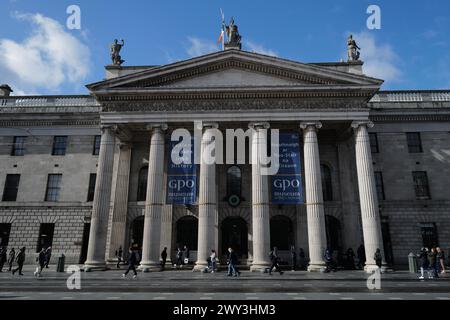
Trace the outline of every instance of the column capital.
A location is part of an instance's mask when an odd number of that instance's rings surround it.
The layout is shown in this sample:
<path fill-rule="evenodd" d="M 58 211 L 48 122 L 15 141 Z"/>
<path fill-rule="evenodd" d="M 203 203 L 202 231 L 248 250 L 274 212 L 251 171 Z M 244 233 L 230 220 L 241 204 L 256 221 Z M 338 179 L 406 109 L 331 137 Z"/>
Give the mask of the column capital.
<path fill-rule="evenodd" d="M 199 130 L 208 129 L 217 129 L 219 128 L 219 124 L 216 122 L 207 122 L 199 121 L 194 123 L 195 127 L 195 128 Z"/>
<path fill-rule="evenodd" d="M 250 128 L 255 130 L 262 129 L 269 129 L 270 127 L 270 123 L 268 122 L 250 122 L 248 126 Z"/>
<path fill-rule="evenodd" d="M 146 125 L 146 129 L 151 131 L 156 130 L 164 131 L 168 129 L 168 127 L 167 123 L 149 123 Z"/>
<path fill-rule="evenodd" d="M 351 123 L 351 127 L 354 129 L 358 129 L 361 126 L 367 126 L 365 127 L 370 128 L 374 127 L 374 123 L 372 121 L 368 120 L 357 120 L 359 121 L 354 121 Z"/>
<path fill-rule="evenodd" d="M 308 128 L 313 127 L 315 130 L 318 129 L 322 128 L 322 123 L 319 121 L 304 121 L 306 122 L 301 122 L 299 126 L 300 126 L 300 128 L 304 130 Z"/>

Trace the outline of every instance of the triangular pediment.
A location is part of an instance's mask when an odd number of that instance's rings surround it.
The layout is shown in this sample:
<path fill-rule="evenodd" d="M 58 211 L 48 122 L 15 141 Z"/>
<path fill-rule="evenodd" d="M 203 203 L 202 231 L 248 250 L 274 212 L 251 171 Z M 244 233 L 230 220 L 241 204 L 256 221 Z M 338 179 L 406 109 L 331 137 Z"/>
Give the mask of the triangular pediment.
<path fill-rule="evenodd" d="M 337 87 L 368 87 L 379 88 L 383 81 L 360 74 L 345 72 L 317 64 L 307 64 L 264 55 L 237 50 L 226 50 L 191 59 L 170 64 L 151 68 L 103 81 L 91 84 L 87 86 L 93 93 L 132 90 L 138 90 L 181 89 L 234 88 L 253 88 L 257 87 L 266 88 L 288 87 L 292 88 L 299 87 L 316 87 L 320 86 L 332 88 Z"/>

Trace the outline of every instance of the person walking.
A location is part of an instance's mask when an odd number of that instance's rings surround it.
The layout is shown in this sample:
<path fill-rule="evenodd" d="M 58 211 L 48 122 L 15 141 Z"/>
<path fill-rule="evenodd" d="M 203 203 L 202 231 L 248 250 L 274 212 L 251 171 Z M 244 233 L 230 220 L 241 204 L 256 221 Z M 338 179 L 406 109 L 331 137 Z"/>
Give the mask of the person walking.
<path fill-rule="evenodd" d="M 377 248 L 375 253 L 374 255 L 374 259 L 376 264 L 380 269 L 382 265 L 382 259 L 381 250 L 378 248 Z"/>
<path fill-rule="evenodd" d="M 120 267 L 120 263 L 124 262 L 123 261 L 123 250 L 121 246 L 120 246 L 118 250 L 116 250 L 115 255 L 117 259 L 117 263 L 116 268 L 119 269 Z"/>
<path fill-rule="evenodd" d="M 292 245 L 290 250 L 291 262 L 291 271 L 295 271 L 297 263 L 297 256 L 296 251 L 294 245 Z"/>
<path fill-rule="evenodd" d="M 161 271 L 165 270 L 165 266 L 167 258 L 167 247 L 164 247 L 163 251 L 161 253 L 161 267 L 160 271 Z"/>
<path fill-rule="evenodd" d="M 18 265 L 18 267 L 12 271 L 13 276 L 15 273 L 15 272 L 19 271 L 19 275 L 23 275 L 22 271 L 23 265 L 25 261 L 25 256 L 26 247 L 22 247 L 17 255 L 15 259 Z"/>
<path fill-rule="evenodd" d="M 439 248 L 441 247 L 437 247 L 436 249 L 437 253 L 436 255 L 437 261 L 437 265 L 439 270 L 441 274 L 445 274 L 445 255 L 444 251 Z"/>
<path fill-rule="evenodd" d="M 363 244 L 362 244 L 358 247 L 357 251 L 358 265 L 357 265 L 359 269 L 363 269 L 365 264 L 366 258 L 365 253 L 365 249 Z"/>
<path fill-rule="evenodd" d="M 272 275 L 272 270 L 274 267 L 276 272 L 277 271 L 281 274 L 279 275 L 283 275 L 283 271 L 281 269 L 279 265 L 279 260 L 277 247 L 274 247 L 272 251 L 269 254 L 269 255 L 271 261 L 271 265 L 269 271 L 269 275 Z"/>
<path fill-rule="evenodd" d="M 325 272 L 329 273 L 331 270 L 336 273 L 337 269 L 333 259 L 333 256 L 330 249 L 327 248 L 325 251 L 324 259 L 325 257 L 326 268 Z"/>
<path fill-rule="evenodd" d="M 239 275 L 240 277 L 240 272 L 237 270 L 236 265 L 238 261 L 237 256 L 234 250 L 230 247 L 229 249 L 228 247 L 228 271 L 227 276 L 231 276 L 234 275 L 235 277 Z"/>
<path fill-rule="evenodd" d="M 134 279 L 137 278 L 137 272 L 135 266 L 137 264 L 138 260 L 136 251 L 131 248 L 131 246 L 129 250 L 128 267 L 126 271 L 123 275 L 121 276 L 125 278 L 130 271 L 132 270 L 134 273 L 133 277 Z"/>
<path fill-rule="evenodd" d="M 7 261 L 7 248 L 5 247 L 0 247 L 0 272 L 3 272 L 3 267 L 4 265 Z"/>
<path fill-rule="evenodd" d="M 216 271 L 216 267 L 217 259 L 215 250 L 211 250 L 211 253 L 209 259 L 210 257 L 211 269 L 211 273 L 214 273 Z"/>
<path fill-rule="evenodd" d="M 8 260 L 8 271 L 11 271 L 12 269 L 13 264 L 15 259 L 15 252 L 14 248 L 11 248 L 9 253 Z"/>
<path fill-rule="evenodd" d="M 182 258 L 183 254 L 180 248 L 178 246 L 176 256 L 176 267 L 177 265 L 180 269 L 181 268 L 183 263 Z"/>
<path fill-rule="evenodd" d="M 189 249 L 185 244 L 183 251 L 185 252 L 183 252 L 184 254 L 184 264 L 189 264 L 190 253 Z"/>
<path fill-rule="evenodd" d="M 348 248 L 345 255 L 346 255 L 346 266 L 351 270 L 355 270 L 355 254 L 352 248 Z"/>
<path fill-rule="evenodd" d="M 45 268 L 49 268 L 48 265 L 49 265 L 52 253 L 52 249 L 53 248 L 49 247 L 45 250 Z"/>
<path fill-rule="evenodd" d="M 428 253 L 428 277 L 429 279 L 433 279 L 434 277 L 438 277 L 438 275 L 436 272 L 436 253 L 435 248 L 431 248 L 431 249 Z"/>
<path fill-rule="evenodd" d="M 46 250 L 43 248 L 42 248 L 37 258 L 36 259 L 37 265 L 35 273 L 34 271 L 34 276 L 40 277 L 43 270 L 46 264 Z"/>
<path fill-rule="evenodd" d="M 420 275 L 419 279 L 424 279 L 424 273 L 428 268 L 428 249 L 423 247 L 418 255 L 417 255 L 419 259 L 420 271 L 421 275 Z"/>

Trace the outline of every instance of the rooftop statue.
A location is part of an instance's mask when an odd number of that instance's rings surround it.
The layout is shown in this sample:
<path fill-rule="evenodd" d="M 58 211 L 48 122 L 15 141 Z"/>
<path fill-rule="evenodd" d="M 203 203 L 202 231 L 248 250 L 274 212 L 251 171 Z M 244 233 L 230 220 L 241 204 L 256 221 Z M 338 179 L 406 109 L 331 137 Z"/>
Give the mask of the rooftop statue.
<path fill-rule="evenodd" d="M 240 45 L 241 41 L 241 36 L 240 36 L 238 31 L 238 27 L 234 22 L 234 18 L 231 18 L 230 24 L 227 26 L 226 27 L 226 31 L 228 39 L 228 40 L 227 44 L 236 45 L 236 46 Z"/>
<path fill-rule="evenodd" d="M 348 39 L 348 60 L 349 62 L 354 61 L 359 61 L 360 55 L 360 54 L 359 50 L 361 50 L 357 45 L 355 40 L 354 40 L 352 35 L 350 35 Z"/>
<path fill-rule="evenodd" d="M 126 60 L 122 60 L 120 55 L 120 51 L 124 45 L 124 41 L 122 38 L 122 41 L 121 45 L 116 38 L 111 46 L 111 57 L 113 65 L 119 66 Z"/>

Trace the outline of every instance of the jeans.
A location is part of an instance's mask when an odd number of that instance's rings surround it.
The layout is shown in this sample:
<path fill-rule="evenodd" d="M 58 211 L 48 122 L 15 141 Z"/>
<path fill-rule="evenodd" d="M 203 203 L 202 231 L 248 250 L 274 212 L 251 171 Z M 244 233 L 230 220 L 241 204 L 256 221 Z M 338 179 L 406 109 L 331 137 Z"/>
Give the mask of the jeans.
<path fill-rule="evenodd" d="M 236 269 L 235 265 L 231 263 L 229 263 L 228 266 L 228 275 L 237 275 L 238 271 Z"/>

